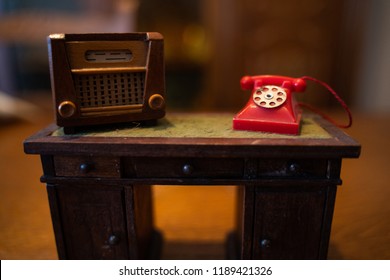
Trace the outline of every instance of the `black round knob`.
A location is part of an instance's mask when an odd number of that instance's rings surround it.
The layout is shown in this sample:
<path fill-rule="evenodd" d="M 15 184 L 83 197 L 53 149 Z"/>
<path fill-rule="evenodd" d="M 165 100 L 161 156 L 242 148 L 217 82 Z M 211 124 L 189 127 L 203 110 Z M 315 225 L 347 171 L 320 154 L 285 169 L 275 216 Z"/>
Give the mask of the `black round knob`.
<path fill-rule="evenodd" d="M 299 169 L 299 165 L 296 163 L 291 163 L 288 168 L 290 172 L 297 172 Z"/>
<path fill-rule="evenodd" d="M 271 241 L 268 239 L 265 239 L 261 240 L 261 247 L 265 248 L 269 248 L 271 245 Z"/>
<path fill-rule="evenodd" d="M 91 169 L 91 166 L 87 163 L 83 163 L 81 164 L 80 164 L 79 168 L 80 172 L 84 174 L 88 173 Z"/>
<path fill-rule="evenodd" d="M 185 164 L 182 169 L 183 173 L 186 175 L 190 175 L 192 174 L 194 170 L 193 166 L 189 164 Z"/>
<path fill-rule="evenodd" d="M 114 235 L 110 235 L 108 239 L 108 244 L 111 245 L 117 245 L 119 242 L 119 237 L 113 234 Z"/>

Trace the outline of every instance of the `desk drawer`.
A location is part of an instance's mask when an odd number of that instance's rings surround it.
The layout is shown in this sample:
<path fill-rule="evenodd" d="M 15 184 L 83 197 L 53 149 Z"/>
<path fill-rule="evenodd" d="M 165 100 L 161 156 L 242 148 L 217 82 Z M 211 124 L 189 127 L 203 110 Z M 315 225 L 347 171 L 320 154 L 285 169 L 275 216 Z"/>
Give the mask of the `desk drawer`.
<path fill-rule="evenodd" d="M 149 178 L 195 178 L 241 178 L 243 175 L 244 163 L 242 159 L 223 159 L 217 158 L 205 159 L 189 158 L 191 159 L 183 158 L 150 158 L 146 159 L 142 158 L 133 158 L 131 159 L 125 159 L 124 176 L 128 177 Z"/>
<path fill-rule="evenodd" d="M 328 160 L 324 159 L 260 159 L 258 165 L 257 174 L 259 178 L 264 177 L 273 177 L 304 178 L 326 178 L 327 174 L 328 166 Z"/>
<path fill-rule="evenodd" d="M 109 177 L 120 178 L 120 159 L 115 157 L 99 157 L 77 156 L 54 156 L 54 163 L 56 176 L 87 177 Z"/>

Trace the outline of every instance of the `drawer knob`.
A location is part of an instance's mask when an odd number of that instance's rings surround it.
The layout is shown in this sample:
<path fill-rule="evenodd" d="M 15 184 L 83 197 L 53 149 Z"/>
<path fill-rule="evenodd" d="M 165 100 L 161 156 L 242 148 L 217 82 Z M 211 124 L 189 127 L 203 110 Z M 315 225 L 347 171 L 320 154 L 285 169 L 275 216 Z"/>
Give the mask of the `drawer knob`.
<path fill-rule="evenodd" d="M 119 237 L 113 234 L 114 235 L 110 235 L 108 239 L 108 244 L 111 245 L 115 245 L 119 244 Z"/>
<path fill-rule="evenodd" d="M 82 163 L 81 165 L 80 163 L 79 169 L 81 173 L 86 174 L 91 170 L 91 165 L 87 163 Z"/>
<path fill-rule="evenodd" d="M 182 169 L 183 173 L 186 175 L 190 175 L 192 174 L 194 170 L 193 166 L 189 164 L 185 164 Z"/>
<path fill-rule="evenodd" d="M 261 247 L 264 248 L 269 248 L 271 245 L 271 241 L 268 239 L 265 239 L 261 240 Z"/>
<path fill-rule="evenodd" d="M 299 169 L 299 165 L 296 163 L 291 163 L 288 168 L 290 172 L 294 172 L 293 173 L 298 171 Z"/>

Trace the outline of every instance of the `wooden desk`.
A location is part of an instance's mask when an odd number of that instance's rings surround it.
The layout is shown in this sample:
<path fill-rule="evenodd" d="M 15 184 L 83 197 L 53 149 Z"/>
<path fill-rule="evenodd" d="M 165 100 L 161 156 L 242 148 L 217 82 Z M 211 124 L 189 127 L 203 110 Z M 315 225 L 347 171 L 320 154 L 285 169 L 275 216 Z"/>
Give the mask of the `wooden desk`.
<path fill-rule="evenodd" d="M 337 186 L 341 184 L 340 173 L 342 158 L 357 158 L 360 153 L 360 145 L 334 126 L 318 118 L 305 117 L 300 136 L 288 136 L 231 130 L 232 115 L 170 114 L 155 127 L 139 127 L 137 123 L 122 127 L 90 131 L 70 136 L 63 134 L 62 129 L 52 125 L 26 140 L 24 144 L 26 154 L 40 154 L 44 173 L 41 180 L 46 182 L 59 259 L 137 259 L 156 258 L 160 239 L 153 226 L 153 211 L 151 185 L 238 185 L 236 230 L 229 238 L 229 257 L 247 259 L 326 259 Z"/>

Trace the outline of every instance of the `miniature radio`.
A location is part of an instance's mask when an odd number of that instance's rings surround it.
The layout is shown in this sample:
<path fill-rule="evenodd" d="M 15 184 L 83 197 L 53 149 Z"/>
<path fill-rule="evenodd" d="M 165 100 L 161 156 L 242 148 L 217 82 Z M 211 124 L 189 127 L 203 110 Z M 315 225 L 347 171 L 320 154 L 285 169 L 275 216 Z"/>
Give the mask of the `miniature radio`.
<path fill-rule="evenodd" d="M 164 67 L 163 38 L 161 34 L 152 32 L 146 33 L 62 34 L 53 34 L 48 37 L 48 43 L 50 72 L 57 125 L 64 127 L 65 133 L 71 133 L 75 128 L 96 125 L 130 122 L 154 121 L 165 116 L 165 78 Z"/>

